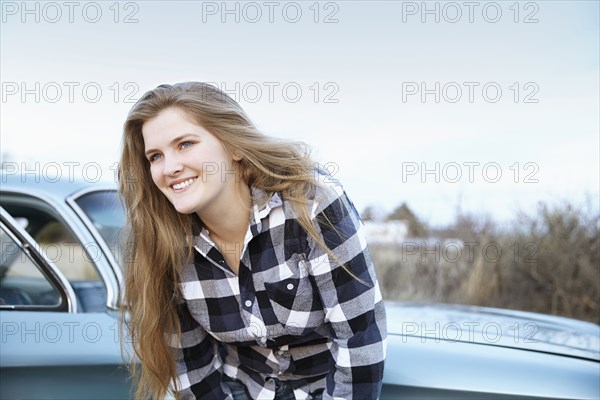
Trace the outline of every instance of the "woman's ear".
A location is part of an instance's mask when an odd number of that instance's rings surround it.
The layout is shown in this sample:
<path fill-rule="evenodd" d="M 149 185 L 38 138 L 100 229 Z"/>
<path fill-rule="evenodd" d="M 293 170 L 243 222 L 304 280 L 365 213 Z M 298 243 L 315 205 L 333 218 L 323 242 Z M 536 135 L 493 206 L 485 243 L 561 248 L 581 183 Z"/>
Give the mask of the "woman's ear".
<path fill-rule="evenodd" d="M 233 158 L 233 161 L 239 161 L 243 158 L 239 151 L 235 151 L 235 150 L 231 152 L 231 158 Z"/>
<path fill-rule="evenodd" d="M 239 149 L 233 146 L 229 145 L 224 145 L 224 146 L 226 150 L 231 156 L 234 162 L 235 161 L 239 161 L 243 158 L 242 153 Z"/>

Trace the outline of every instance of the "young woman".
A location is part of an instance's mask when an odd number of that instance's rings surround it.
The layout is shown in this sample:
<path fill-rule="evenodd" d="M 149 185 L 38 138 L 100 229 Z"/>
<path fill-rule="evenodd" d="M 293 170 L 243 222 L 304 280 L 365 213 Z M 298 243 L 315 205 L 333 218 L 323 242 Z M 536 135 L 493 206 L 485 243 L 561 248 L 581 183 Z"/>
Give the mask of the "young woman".
<path fill-rule="evenodd" d="M 180 399 L 376 399 L 380 393 L 385 355 L 386 327 L 384 307 L 359 215 L 338 182 L 315 166 L 303 144 L 273 139 L 260 133 L 235 101 L 211 85 L 194 82 L 160 86 L 146 93 L 131 109 L 124 126 L 123 150 L 120 162 L 120 188 L 127 210 L 132 254 L 126 266 L 126 287 L 127 323 L 140 367 L 133 366 L 137 382 L 137 398 L 162 398 L 171 388 Z"/>

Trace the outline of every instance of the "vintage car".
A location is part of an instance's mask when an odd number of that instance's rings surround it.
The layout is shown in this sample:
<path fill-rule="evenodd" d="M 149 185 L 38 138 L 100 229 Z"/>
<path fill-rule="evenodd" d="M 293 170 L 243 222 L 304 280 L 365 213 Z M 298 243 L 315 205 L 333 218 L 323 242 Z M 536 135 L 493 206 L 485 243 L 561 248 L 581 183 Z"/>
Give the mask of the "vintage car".
<path fill-rule="evenodd" d="M 122 296 L 122 272 L 120 264 L 125 254 L 119 235 L 126 219 L 114 185 L 58 179 L 49 180 L 38 176 L 5 173 L 0 176 L 1 235 L 0 274 L 0 319 L 1 325 L 0 378 L 0 399 L 131 399 L 130 377 L 123 361 L 119 337 L 118 309 Z M 595 324 L 560 317 L 517 311 L 455 305 L 386 302 L 388 325 L 388 345 L 382 399 L 600 399 L 600 327 Z M 122 351 L 127 355 L 131 350 L 126 340 Z"/>

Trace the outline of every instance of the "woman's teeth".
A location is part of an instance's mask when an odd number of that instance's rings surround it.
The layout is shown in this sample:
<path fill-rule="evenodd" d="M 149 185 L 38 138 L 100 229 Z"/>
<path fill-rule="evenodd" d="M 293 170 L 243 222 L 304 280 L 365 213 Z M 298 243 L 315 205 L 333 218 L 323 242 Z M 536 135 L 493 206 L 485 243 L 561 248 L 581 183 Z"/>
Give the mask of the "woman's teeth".
<path fill-rule="evenodd" d="M 172 185 L 172 188 L 176 190 L 179 190 L 187 187 L 193 183 L 196 179 L 197 178 L 192 178 L 183 182 Z"/>

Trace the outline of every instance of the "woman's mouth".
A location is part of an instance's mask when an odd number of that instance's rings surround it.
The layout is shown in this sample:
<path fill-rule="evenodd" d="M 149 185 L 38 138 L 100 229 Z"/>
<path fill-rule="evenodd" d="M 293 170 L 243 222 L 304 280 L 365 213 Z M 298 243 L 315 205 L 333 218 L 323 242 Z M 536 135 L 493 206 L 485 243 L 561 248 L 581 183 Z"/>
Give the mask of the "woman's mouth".
<path fill-rule="evenodd" d="M 170 188 L 175 191 L 181 191 L 187 189 L 197 178 L 196 176 L 195 178 L 191 178 L 181 182 L 171 185 Z"/>

